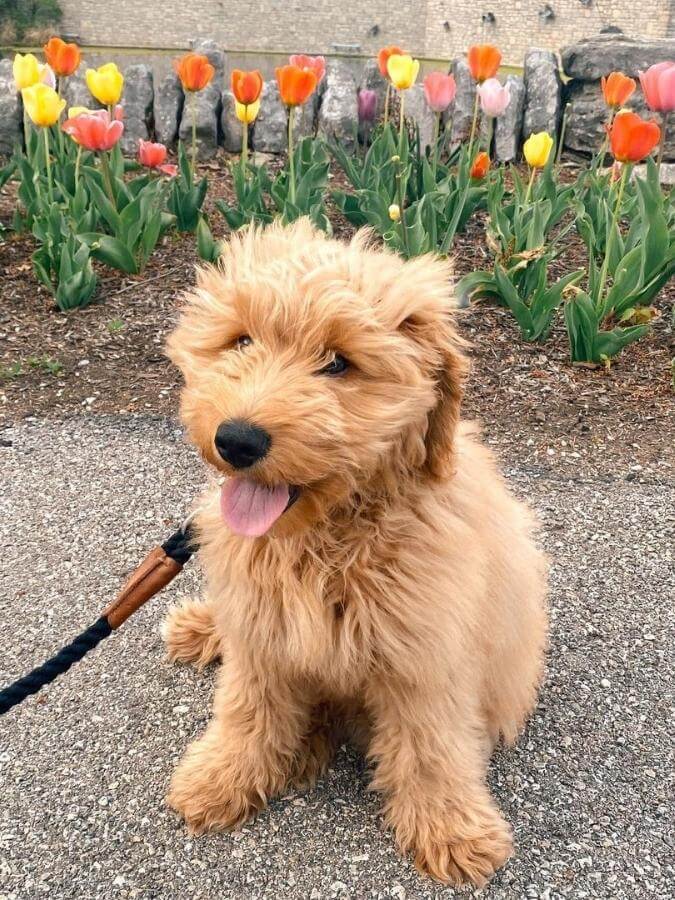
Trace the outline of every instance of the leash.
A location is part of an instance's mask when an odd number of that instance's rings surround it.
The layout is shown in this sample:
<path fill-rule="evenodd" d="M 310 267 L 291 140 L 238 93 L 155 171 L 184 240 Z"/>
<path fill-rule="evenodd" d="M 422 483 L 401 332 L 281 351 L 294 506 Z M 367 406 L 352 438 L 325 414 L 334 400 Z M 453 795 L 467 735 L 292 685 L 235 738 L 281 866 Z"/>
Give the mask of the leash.
<path fill-rule="evenodd" d="M 114 631 L 136 611 L 176 577 L 197 548 L 191 517 L 160 546 L 154 548 L 130 576 L 115 599 L 106 607 L 95 623 L 79 634 L 76 638 L 43 664 L 0 691 L 0 716 L 8 711 L 67 671 Z"/>

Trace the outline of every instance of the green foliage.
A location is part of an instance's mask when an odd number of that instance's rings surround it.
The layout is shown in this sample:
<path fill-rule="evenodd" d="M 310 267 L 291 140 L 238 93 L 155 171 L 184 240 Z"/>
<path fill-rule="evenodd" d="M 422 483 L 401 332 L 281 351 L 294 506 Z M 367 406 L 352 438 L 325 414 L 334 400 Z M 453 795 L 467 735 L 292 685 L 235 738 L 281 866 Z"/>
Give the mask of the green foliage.
<path fill-rule="evenodd" d="M 286 224 L 294 221 L 303 216 L 308 216 L 315 226 L 327 232 L 331 230 L 324 203 L 330 160 L 325 143 L 319 139 L 307 137 L 298 142 L 294 150 L 295 198 L 291 199 L 290 182 L 290 170 L 287 163 L 275 179 L 271 179 L 266 166 L 260 166 L 236 164 L 232 169 L 234 190 L 237 200 L 236 206 L 230 206 L 221 200 L 216 201 L 216 205 L 232 230 L 254 222 L 265 226 L 278 217 Z"/>
<path fill-rule="evenodd" d="M 97 280 L 91 264 L 89 247 L 73 229 L 73 220 L 66 217 L 58 204 L 54 204 L 33 222 L 33 234 L 40 244 L 32 256 L 33 267 L 37 277 L 52 293 L 59 309 L 64 310 L 87 305 L 91 300 L 96 288 Z"/>
<path fill-rule="evenodd" d="M 199 257 L 206 262 L 215 264 L 220 256 L 220 242 L 213 237 L 208 221 L 205 216 L 202 216 L 197 229 L 197 248 Z"/>
<path fill-rule="evenodd" d="M 208 182 L 206 177 L 194 182 L 190 163 L 184 145 L 180 142 L 179 149 L 179 156 L 178 175 L 172 180 L 171 189 L 168 199 L 168 208 L 175 218 L 176 226 L 180 232 L 195 232 L 199 224 L 201 211 L 208 188 Z"/>

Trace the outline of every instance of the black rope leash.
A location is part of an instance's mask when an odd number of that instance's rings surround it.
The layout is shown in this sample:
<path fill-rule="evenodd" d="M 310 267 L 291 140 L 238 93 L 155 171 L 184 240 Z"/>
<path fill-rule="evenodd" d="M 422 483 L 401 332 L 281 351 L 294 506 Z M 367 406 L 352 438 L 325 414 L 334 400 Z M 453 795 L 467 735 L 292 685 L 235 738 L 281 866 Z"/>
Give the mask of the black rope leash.
<path fill-rule="evenodd" d="M 103 612 L 96 622 L 79 634 L 76 638 L 43 664 L 0 691 L 0 716 L 66 672 L 122 624 L 128 617 L 166 585 L 177 575 L 196 550 L 194 530 L 189 521 L 169 537 L 161 546 L 155 548 L 132 574 L 118 596 Z"/>

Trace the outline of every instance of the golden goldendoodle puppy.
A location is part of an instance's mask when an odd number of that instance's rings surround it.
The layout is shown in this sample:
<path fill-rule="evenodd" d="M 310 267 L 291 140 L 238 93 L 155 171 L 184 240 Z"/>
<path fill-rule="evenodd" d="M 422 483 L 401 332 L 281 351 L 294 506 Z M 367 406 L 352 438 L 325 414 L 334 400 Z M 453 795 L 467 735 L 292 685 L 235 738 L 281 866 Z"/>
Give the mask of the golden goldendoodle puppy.
<path fill-rule="evenodd" d="M 195 832 L 236 826 L 289 786 L 310 783 L 325 769 L 346 731 L 359 733 L 373 766 L 373 787 L 383 794 L 386 818 L 402 851 L 411 851 L 419 868 L 442 881 L 483 883 L 512 853 L 511 833 L 486 785 L 486 762 L 499 735 L 511 743 L 534 705 L 546 641 L 545 562 L 532 540 L 531 515 L 508 492 L 491 455 L 459 421 L 466 364 L 453 326 L 449 265 L 429 257 L 407 262 L 357 236 L 348 244 L 325 238 L 306 222 L 233 236 L 218 268 L 204 268 L 168 343 L 169 354 L 185 376 L 181 410 L 189 435 L 207 462 L 226 479 L 206 490 L 197 519 L 207 599 L 174 608 L 164 625 L 169 657 L 201 665 L 222 658 L 212 720 L 203 735 L 190 746 L 172 779 L 168 800 Z"/>

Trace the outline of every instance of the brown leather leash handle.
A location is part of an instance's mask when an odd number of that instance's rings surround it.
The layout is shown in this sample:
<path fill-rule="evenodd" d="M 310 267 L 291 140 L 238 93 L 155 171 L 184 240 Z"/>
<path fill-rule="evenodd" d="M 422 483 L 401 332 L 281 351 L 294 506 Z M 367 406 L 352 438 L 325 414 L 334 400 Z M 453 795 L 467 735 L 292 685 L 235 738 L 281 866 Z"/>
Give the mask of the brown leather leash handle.
<path fill-rule="evenodd" d="M 150 552 L 130 576 L 117 596 L 103 611 L 98 620 L 43 664 L 0 691 L 0 715 L 4 714 L 65 672 L 108 636 L 147 601 L 173 580 L 193 554 L 196 548 L 193 528 L 188 521 L 163 544 Z"/>

